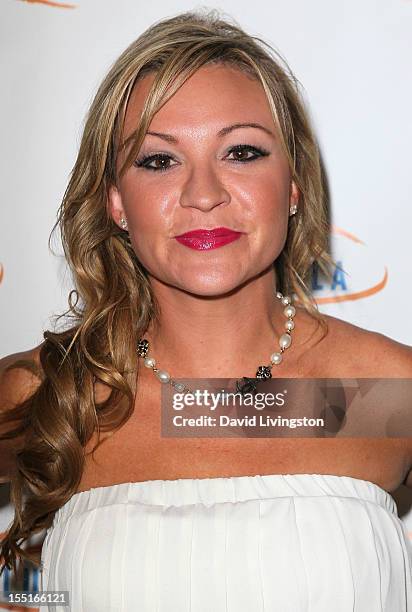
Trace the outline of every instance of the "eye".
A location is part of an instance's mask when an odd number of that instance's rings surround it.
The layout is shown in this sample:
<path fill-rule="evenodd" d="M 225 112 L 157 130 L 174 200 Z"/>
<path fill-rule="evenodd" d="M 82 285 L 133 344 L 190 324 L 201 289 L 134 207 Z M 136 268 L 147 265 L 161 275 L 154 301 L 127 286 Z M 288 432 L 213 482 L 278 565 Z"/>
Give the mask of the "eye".
<path fill-rule="evenodd" d="M 260 148 L 251 145 L 245 144 L 240 144 L 242 145 L 237 145 L 229 150 L 229 154 L 236 153 L 236 158 L 230 161 L 240 162 L 243 163 L 253 161 L 261 157 L 264 157 L 270 154 L 269 152 Z M 253 153 L 251 157 L 245 156 L 249 153 Z"/>
<path fill-rule="evenodd" d="M 163 153 L 157 153 L 152 155 L 140 157 L 133 163 L 137 168 L 142 168 L 156 172 L 168 170 L 177 164 L 170 165 L 170 163 L 173 159 L 169 154 Z M 237 163 L 244 163 L 253 161 L 270 154 L 268 151 L 248 144 L 241 144 L 233 147 L 229 150 L 229 156 L 233 153 L 236 157 L 229 161 L 234 161 Z"/>
<path fill-rule="evenodd" d="M 172 159 L 170 155 L 162 153 L 158 153 L 153 155 L 143 157 L 135 161 L 134 164 L 137 167 L 142 167 L 149 170 L 156 171 L 163 171 L 168 170 L 171 166 L 169 164 Z M 155 165 L 151 165 L 153 162 Z"/>

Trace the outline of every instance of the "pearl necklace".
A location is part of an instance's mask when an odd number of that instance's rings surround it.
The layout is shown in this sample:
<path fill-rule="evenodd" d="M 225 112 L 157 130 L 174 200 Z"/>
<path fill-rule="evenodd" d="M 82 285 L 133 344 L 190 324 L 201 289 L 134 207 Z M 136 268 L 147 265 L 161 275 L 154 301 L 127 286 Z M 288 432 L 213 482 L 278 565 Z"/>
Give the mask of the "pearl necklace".
<path fill-rule="evenodd" d="M 286 332 L 281 335 L 279 339 L 279 351 L 272 354 L 270 358 L 270 365 L 260 365 L 256 372 L 256 378 L 261 379 L 268 379 L 272 378 L 271 370 L 274 365 L 279 365 L 283 359 L 283 352 L 290 347 L 292 339 L 290 332 L 294 329 L 295 325 L 293 319 L 296 313 L 296 309 L 292 304 L 292 297 L 285 296 L 280 292 L 276 292 L 276 296 L 285 307 L 283 312 L 287 319 L 285 326 Z M 158 380 L 164 384 L 171 384 L 180 394 L 193 391 L 180 382 L 174 380 L 167 371 L 158 369 L 154 357 L 148 356 L 149 350 L 149 341 L 144 338 L 138 341 L 137 349 L 137 353 L 139 357 L 144 359 L 144 363 L 145 367 L 152 369 Z M 242 379 L 236 381 L 236 390 L 241 393 L 256 391 L 256 384 L 252 378 L 243 377 Z"/>

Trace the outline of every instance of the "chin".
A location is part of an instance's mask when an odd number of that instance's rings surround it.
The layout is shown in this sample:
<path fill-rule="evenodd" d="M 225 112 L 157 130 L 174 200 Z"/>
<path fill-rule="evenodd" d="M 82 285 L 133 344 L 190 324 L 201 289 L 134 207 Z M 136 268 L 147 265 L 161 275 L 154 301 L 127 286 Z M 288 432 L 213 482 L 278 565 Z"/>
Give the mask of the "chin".
<path fill-rule="evenodd" d="M 239 288 L 244 280 L 239 278 L 235 279 L 232 275 L 225 276 L 219 275 L 208 276 L 200 275 L 189 278 L 184 278 L 180 277 L 177 286 L 181 289 L 192 294 L 205 297 L 217 297 L 225 295 Z"/>

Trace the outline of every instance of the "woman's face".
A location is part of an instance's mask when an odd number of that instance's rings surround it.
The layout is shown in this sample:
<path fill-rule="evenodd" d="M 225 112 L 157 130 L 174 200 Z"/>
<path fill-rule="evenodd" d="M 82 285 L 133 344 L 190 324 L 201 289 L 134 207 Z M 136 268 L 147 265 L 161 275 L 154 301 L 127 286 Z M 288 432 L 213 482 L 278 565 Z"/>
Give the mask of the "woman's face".
<path fill-rule="evenodd" d="M 277 139 L 269 106 L 263 88 L 259 83 L 238 70 L 222 65 L 204 66 L 191 76 L 153 118 L 135 163 L 124 174 L 117 189 L 112 186 L 109 196 L 111 214 L 117 224 L 122 216 L 127 220 L 130 239 L 136 255 L 154 279 L 197 295 L 210 296 L 225 294 L 267 269 L 280 254 L 286 239 L 290 205 L 298 200 L 298 191 L 291 181 L 288 165 Z M 137 83 L 132 93 L 125 117 L 125 138 L 136 128 L 154 75 L 149 75 Z M 175 237 L 198 229 L 209 230 L 223 227 L 240 233 L 220 238 L 207 234 L 179 240 Z M 119 155 L 118 168 L 125 158 Z"/>

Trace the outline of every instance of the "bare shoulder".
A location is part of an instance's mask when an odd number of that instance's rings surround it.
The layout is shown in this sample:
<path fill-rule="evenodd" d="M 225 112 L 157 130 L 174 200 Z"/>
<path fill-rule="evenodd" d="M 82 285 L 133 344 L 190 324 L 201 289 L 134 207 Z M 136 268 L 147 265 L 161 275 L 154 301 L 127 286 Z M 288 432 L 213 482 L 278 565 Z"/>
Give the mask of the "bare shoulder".
<path fill-rule="evenodd" d="M 8 355 L 0 359 L 0 410 L 4 410 L 10 408 L 23 401 L 30 396 L 41 382 L 41 372 L 40 351 L 43 345 L 43 343 L 33 348 Z"/>
<path fill-rule="evenodd" d="M 333 377 L 376 378 L 412 378 L 412 346 L 402 343 L 387 336 L 380 332 L 363 328 L 338 318 L 322 313 L 322 317 L 327 324 L 328 332 L 319 344 L 318 357 L 322 357 L 322 367 L 327 368 L 327 376 Z"/>
<path fill-rule="evenodd" d="M 363 328 L 338 318 L 322 313 L 322 317 L 327 325 L 328 332 L 318 344 L 315 359 L 317 363 L 315 376 L 335 378 L 366 378 L 389 379 L 393 378 L 410 379 L 412 385 L 412 346 L 393 339 L 380 332 Z M 394 453 L 394 461 L 399 463 L 399 473 L 402 474 L 403 484 L 412 488 L 412 437 L 408 437 L 408 432 L 411 428 L 412 401 L 408 392 L 400 397 L 396 404 L 396 412 L 392 415 L 385 415 L 386 420 L 390 417 L 396 430 L 401 430 L 405 432 L 402 438 L 388 439 L 388 444 L 397 443 L 399 462 Z M 371 415 L 375 425 L 376 419 L 376 409 Z M 407 380 L 405 389 L 409 390 L 409 384 Z"/>

